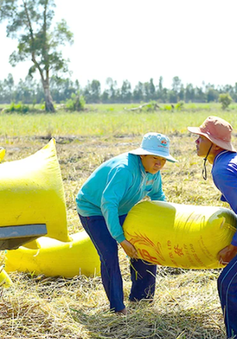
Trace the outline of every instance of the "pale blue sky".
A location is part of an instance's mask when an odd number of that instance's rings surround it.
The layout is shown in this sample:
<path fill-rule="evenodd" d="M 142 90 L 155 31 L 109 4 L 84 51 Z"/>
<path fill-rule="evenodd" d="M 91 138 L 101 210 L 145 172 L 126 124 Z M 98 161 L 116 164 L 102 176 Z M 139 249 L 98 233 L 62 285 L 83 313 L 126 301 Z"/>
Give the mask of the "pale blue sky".
<path fill-rule="evenodd" d="M 65 18 L 74 36 L 74 44 L 63 49 L 63 56 L 71 59 L 70 68 L 73 72 L 72 79 L 78 79 L 83 88 L 89 80 L 98 79 L 104 87 L 106 78 L 110 77 L 117 80 L 119 87 L 126 78 L 132 83 L 133 87 L 140 81 L 145 82 L 152 78 L 157 85 L 159 77 L 163 75 L 164 85 L 170 88 L 173 76 L 179 76 L 184 84 L 191 83 L 199 87 L 203 82 L 215 84 L 214 86 L 227 84 L 234 85 L 237 80 L 237 50 L 236 46 L 237 34 L 237 26 L 236 22 L 237 0 L 78 0 L 56 0 L 56 19 Z M 4 25 L 0 25 L 0 31 L 1 51 L 0 55 L 1 73 L 0 80 L 4 79 L 9 73 L 13 74 L 15 80 L 24 79 L 30 63 L 22 63 L 13 69 L 8 62 L 9 54 L 16 48 L 16 41 L 6 38 Z"/>

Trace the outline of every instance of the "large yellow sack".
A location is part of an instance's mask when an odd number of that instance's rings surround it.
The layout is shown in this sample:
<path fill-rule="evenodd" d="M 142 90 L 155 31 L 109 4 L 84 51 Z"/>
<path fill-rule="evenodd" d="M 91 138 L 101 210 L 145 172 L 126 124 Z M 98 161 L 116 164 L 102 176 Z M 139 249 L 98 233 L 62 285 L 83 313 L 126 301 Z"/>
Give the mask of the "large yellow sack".
<path fill-rule="evenodd" d="M 11 286 L 12 284 L 12 282 L 10 278 L 3 268 L 4 267 L 0 267 L 0 288 L 2 287 L 7 288 Z"/>
<path fill-rule="evenodd" d="M 0 148 L 0 162 L 4 159 L 5 153 L 5 149 L 1 147 Z"/>
<path fill-rule="evenodd" d="M 66 209 L 64 192 L 60 169 L 57 157 L 54 138 L 46 146 L 34 154 L 24 159 L 0 164 L 0 227 L 5 226 L 27 224 L 35 224 L 42 223 L 47 225 L 47 236 L 62 241 L 69 241 L 70 239 L 68 234 L 66 213 Z"/>
<path fill-rule="evenodd" d="M 16 250 L 7 251 L 7 254 L 5 260 L 5 268 L 7 272 L 17 271 L 28 272 L 32 272 L 37 275 L 42 274 L 46 276 L 54 276 L 73 277 L 80 274 L 88 276 L 100 275 L 100 262 L 99 257 L 95 248 L 89 237 L 85 231 L 81 231 L 71 236 L 72 240 L 69 242 L 63 242 L 46 237 L 42 237 L 37 240 L 38 248 L 27 248 L 23 246 Z"/>
<path fill-rule="evenodd" d="M 55 276 L 60 275 L 66 277 L 72 277 L 79 274 L 83 274 L 87 276 L 91 276 L 95 274 L 100 275 L 100 264 L 99 257 L 94 246 L 85 231 L 77 233 L 69 237 L 67 226 L 66 209 L 64 192 L 62 178 L 55 147 L 55 142 L 53 139 L 42 149 L 25 159 L 2 164 L 0 166 L 0 198 L 3 204 L 0 204 L 0 226 L 43 223 L 46 224 L 48 234 L 24 245 L 15 250 L 8 250 L 5 256 L 5 268 L 7 272 L 17 271 L 28 272 L 32 272 L 36 274 L 43 274 L 47 276 Z"/>
<path fill-rule="evenodd" d="M 206 206 L 183 205 L 156 201 L 145 201 L 138 204 L 131 209 L 126 218 L 123 226 L 126 239 L 132 243 L 137 249 L 140 258 L 152 263 L 164 266 L 195 269 L 207 269 L 224 267 L 219 264 L 217 257 L 218 252 L 226 246 L 230 244 L 236 229 L 237 218 L 233 212 L 225 208 Z"/>

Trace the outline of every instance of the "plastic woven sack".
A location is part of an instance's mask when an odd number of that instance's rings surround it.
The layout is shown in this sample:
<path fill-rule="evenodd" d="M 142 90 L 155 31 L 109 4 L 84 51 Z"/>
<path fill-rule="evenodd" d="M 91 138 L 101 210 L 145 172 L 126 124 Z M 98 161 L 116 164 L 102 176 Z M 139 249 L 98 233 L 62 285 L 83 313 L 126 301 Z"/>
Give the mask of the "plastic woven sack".
<path fill-rule="evenodd" d="M 38 249 L 31 249 L 23 246 L 16 250 L 12 250 L 7 252 L 5 263 L 5 268 L 7 272 L 17 271 L 28 272 L 34 272 L 35 275 L 42 274 L 46 276 L 61 276 L 70 278 L 71 277 L 82 274 L 86 276 L 96 276 L 100 275 L 100 261 L 96 250 L 89 237 L 85 231 L 81 231 L 71 236 L 72 240 L 69 242 L 63 242 L 46 237 L 42 237 L 37 240 L 39 247 Z"/>
<path fill-rule="evenodd" d="M 53 238 L 63 241 L 69 241 L 70 239 L 68 234 L 66 212 L 65 199 L 61 173 L 57 157 L 54 138 L 46 146 L 34 154 L 24 159 L 8 162 L 0 163 L 0 226 L 12 226 L 16 225 L 44 223 L 47 227 L 47 236 Z"/>
<path fill-rule="evenodd" d="M 218 268 L 222 267 L 219 263 L 217 256 L 219 251 L 231 243 L 232 238 L 236 230 L 237 217 L 230 209 L 207 206 L 198 206 L 177 204 L 154 201 L 144 201 L 134 206 L 128 214 L 123 226 L 126 239 L 132 243 L 137 248 L 140 258 L 148 262 L 164 266 L 173 267 L 197 269 L 203 269 Z"/>

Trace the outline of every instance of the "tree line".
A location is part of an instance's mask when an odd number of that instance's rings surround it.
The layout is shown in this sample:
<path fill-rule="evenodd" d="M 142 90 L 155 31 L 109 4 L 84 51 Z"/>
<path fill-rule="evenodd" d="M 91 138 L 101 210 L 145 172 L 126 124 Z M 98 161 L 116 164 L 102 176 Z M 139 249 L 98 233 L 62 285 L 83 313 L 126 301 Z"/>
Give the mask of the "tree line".
<path fill-rule="evenodd" d="M 173 77 L 171 88 L 164 87 L 162 75 L 159 79 L 158 84 L 154 84 L 153 78 L 146 82 L 139 82 L 133 89 L 129 80 L 124 80 L 121 87 L 117 86 L 117 81 L 109 77 L 106 82 L 106 87 L 102 90 L 100 80 L 89 81 L 85 87 L 81 88 L 79 80 L 73 81 L 67 77 L 69 60 L 64 59 L 60 49 L 62 45 L 73 43 L 73 34 L 69 29 L 64 18 L 53 26 L 54 9 L 56 8 L 56 1 L 52 0 L 1 0 L 0 11 L 0 24 L 6 21 L 6 37 L 19 40 L 17 48 L 9 57 L 9 62 L 13 66 L 22 61 L 31 60 L 32 64 L 28 71 L 27 77 L 16 84 L 12 74 L 0 82 L 0 104 L 14 103 L 35 104 L 44 103 L 45 111 L 55 112 L 54 103 L 68 102 L 70 109 L 80 110 L 85 103 L 135 103 L 155 101 L 166 103 L 193 102 L 217 102 L 220 95 L 226 95 L 222 99 L 227 106 L 231 100 L 237 102 L 237 82 L 234 86 L 228 85 L 215 87 L 214 85 L 209 84 L 198 87 L 194 87 L 191 83 L 184 85 L 178 76 Z M 35 72 L 40 76 L 40 82 L 33 79 Z"/>
<path fill-rule="evenodd" d="M 181 101 L 188 102 L 202 103 L 209 102 L 218 102 L 219 95 L 223 93 L 228 93 L 234 102 L 237 102 L 237 82 L 234 86 L 228 85 L 215 87 L 214 85 L 208 84 L 201 87 L 196 87 L 191 84 L 183 85 L 181 79 L 175 75 L 170 89 L 163 86 L 163 78 L 160 76 L 158 84 L 154 84 L 153 78 L 146 82 L 140 82 L 132 89 L 131 83 L 127 80 L 124 80 L 121 87 L 118 86 L 116 81 L 111 78 L 106 79 L 106 86 L 102 92 L 100 80 L 90 80 L 84 88 L 80 86 L 79 80 L 72 81 L 70 78 L 60 78 L 52 76 L 50 80 L 50 87 L 53 100 L 56 104 L 64 103 L 72 97 L 72 95 L 79 94 L 84 97 L 86 103 L 135 103 L 155 101 L 166 103 L 176 103 Z M 19 83 L 15 83 L 12 73 L 10 74 L 4 80 L 0 81 L 0 104 L 8 104 L 12 102 L 21 102 L 27 104 L 39 104 L 44 102 L 45 96 L 41 81 L 34 80 L 31 76 L 27 76 L 24 80 L 20 79 Z"/>

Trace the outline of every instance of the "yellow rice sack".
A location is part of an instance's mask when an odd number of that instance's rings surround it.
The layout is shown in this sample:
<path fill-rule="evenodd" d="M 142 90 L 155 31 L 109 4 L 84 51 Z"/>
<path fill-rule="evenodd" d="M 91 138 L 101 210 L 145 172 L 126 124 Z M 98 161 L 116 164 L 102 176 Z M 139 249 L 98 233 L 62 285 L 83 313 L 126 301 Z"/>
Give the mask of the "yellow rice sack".
<path fill-rule="evenodd" d="M 0 271 L 0 288 L 2 287 L 7 288 L 11 286 L 12 284 L 12 282 L 10 278 L 3 268 L 1 266 Z"/>
<path fill-rule="evenodd" d="M 132 243 L 138 251 L 139 257 L 148 262 L 164 266 L 195 269 L 206 269 L 223 267 L 219 263 L 217 256 L 219 251 L 231 243 L 232 238 L 236 230 L 236 225 L 237 219 L 235 214 L 229 209 L 217 207 L 185 205 L 154 201 L 144 201 L 134 206 L 130 211 L 127 216 L 123 226 L 126 239 Z"/>
<path fill-rule="evenodd" d="M 42 237 L 37 240 L 38 248 L 27 248 L 23 246 L 16 250 L 7 251 L 5 259 L 5 268 L 7 272 L 17 271 L 26 272 L 34 272 L 35 275 L 42 274 L 46 276 L 61 276 L 69 278 L 81 274 L 88 276 L 100 275 L 100 262 L 99 257 L 95 248 L 89 237 L 85 231 L 81 231 L 71 236 L 71 242 L 63 242 L 46 237 Z"/>
<path fill-rule="evenodd" d="M 5 149 L 1 147 L 0 148 L 0 162 L 4 159 L 5 153 Z"/>
<path fill-rule="evenodd" d="M 54 138 L 46 146 L 34 154 L 24 159 L 4 163 L 0 164 L 0 227 L 5 226 L 42 223 L 46 224 L 48 234 L 46 236 L 62 241 L 69 241 L 70 239 L 68 234 L 66 213 L 66 209 L 64 192 L 60 169 L 57 157 Z"/>
<path fill-rule="evenodd" d="M 46 146 L 33 155 L 25 159 L 2 164 L 0 164 L 0 199 L 2 202 L 0 205 L 0 227 L 14 225 L 45 223 L 47 228 L 47 236 L 41 237 L 34 241 L 29 242 L 15 250 L 8 250 L 5 256 L 5 268 L 7 272 L 17 271 L 28 272 L 33 272 L 36 274 L 43 274 L 47 276 L 55 276 L 60 275 L 66 277 L 72 277 L 79 274 L 83 274 L 87 276 L 100 275 L 100 260 L 95 248 L 85 231 L 79 232 L 69 237 L 67 226 L 66 209 L 64 192 L 62 178 L 55 147 L 55 141 L 52 139 Z M 5 271 L 0 274 L 0 282 L 5 280 L 8 277 Z"/>

